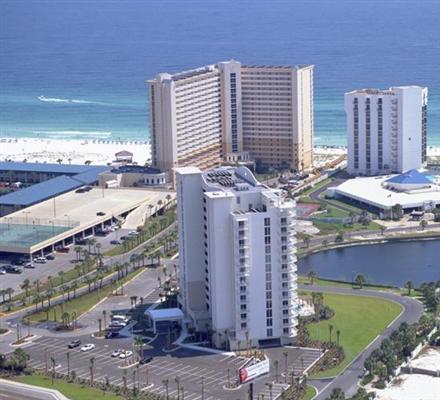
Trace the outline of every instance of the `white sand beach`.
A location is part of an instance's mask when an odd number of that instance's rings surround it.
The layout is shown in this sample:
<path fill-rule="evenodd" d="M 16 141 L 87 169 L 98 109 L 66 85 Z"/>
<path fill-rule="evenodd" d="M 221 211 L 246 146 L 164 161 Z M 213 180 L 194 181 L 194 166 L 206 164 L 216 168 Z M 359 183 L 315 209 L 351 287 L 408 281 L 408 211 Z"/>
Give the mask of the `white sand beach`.
<path fill-rule="evenodd" d="M 114 160 L 115 153 L 122 150 L 126 150 L 132 152 L 134 161 L 141 165 L 150 162 L 151 156 L 150 146 L 148 142 L 134 141 L 86 140 L 70 140 L 39 138 L 0 138 L 0 161 L 9 160 L 18 161 L 55 163 L 62 159 L 62 163 L 82 164 L 86 161 L 90 161 L 96 165 L 104 165 Z M 317 166 L 325 163 L 346 153 L 347 150 L 345 146 L 316 146 L 314 150 L 315 155 L 315 159 Z M 428 147 L 428 155 L 431 157 L 440 157 L 440 147 Z"/>
<path fill-rule="evenodd" d="M 56 163 L 60 159 L 62 163 L 83 164 L 88 160 L 97 165 L 104 165 L 114 160 L 115 153 L 122 150 L 126 150 L 133 153 L 133 160 L 141 166 L 150 161 L 151 155 L 149 142 L 131 141 L 124 142 L 104 140 L 69 140 L 47 139 L 23 138 L 11 139 L 13 138 L 0 138 L 0 161 L 8 160 L 19 161 Z"/>

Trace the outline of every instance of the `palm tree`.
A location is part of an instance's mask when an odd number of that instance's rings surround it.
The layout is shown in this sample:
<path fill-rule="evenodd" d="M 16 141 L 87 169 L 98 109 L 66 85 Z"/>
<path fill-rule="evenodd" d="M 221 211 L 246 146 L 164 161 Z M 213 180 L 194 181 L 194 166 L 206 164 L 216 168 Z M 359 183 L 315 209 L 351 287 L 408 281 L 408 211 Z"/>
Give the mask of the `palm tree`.
<path fill-rule="evenodd" d="M 70 378 L 70 353 L 68 350 L 66 354 L 67 362 L 67 377 Z"/>
<path fill-rule="evenodd" d="M 52 386 L 54 383 L 55 372 L 56 362 L 54 356 L 51 356 L 50 358 L 52 367 L 51 376 L 52 382 Z"/>
<path fill-rule="evenodd" d="M 0 289 L 0 294 L 2 297 L 3 298 L 2 303 L 6 302 L 5 301 L 6 294 L 6 290 L 4 289 Z"/>
<path fill-rule="evenodd" d="M 339 329 L 336 331 L 336 337 L 337 335 L 336 341 L 338 347 L 340 344 L 340 333 L 341 333 Z"/>
<path fill-rule="evenodd" d="M 12 300 L 12 294 L 16 291 L 12 288 L 7 288 L 6 291 L 6 296 L 7 294 L 9 298 L 9 302 L 13 301 Z"/>
<path fill-rule="evenodd" d="M 360 289 L 362 289 L 364 284 L 366 283 L 366 279 L 363 275 L 359 274 L 360 275 L 357 275 L 355 279 L 355 283 L 359 285 Z"/>
<path fill-rule="evenodd" d="M 429 223 L 425 220 L 423 218 L 420 222 L 420 226 L 423 232 L 424 229 L 425 231 L 425 229 L 428 224 Z"/>
<path fill-rule="evenodd" d="M 273 364 L 274 364 L 275 372 L 275 382 L 278 382 L 278 373 L 279 361 L 277 360 L 275 360 Z"/>
<path fill-rule="evenodd" d="M 412 295 L 411 294 L 411 290 L 413 289 L 413 283 L 412 281 L 408 281 L 405 283 L 405 287 L 408 291 L 408 296 Z"/>
<path fill-rule="evenodd" d="M 93 386 L 94 376 L 94 370 L 95 358 L 93 357 L 91 357 L 89 361 L 90 361 L 89 369 L 90 371 L 90 376 L 91 386 Z"/>
<path fill-rule="evenodd" d="M 41 292 L 40 291 L 40 280 L 38 279 L 34 281 L 33 284 L 35 286 L 36 286 L 37 293 Z"/>
<path fill-rule="evenodd" d="M 35 304 L 35 312 L 39 311 L 38 310 L 38 305 L 41 300 L 41 296 L 38 294 L 36 294 L 33 298 L 33 304 Z"/>
<path fill-rule="evenodd" d="M 104 324 L 104 327 L 108 326 L 107 325 L 106 319 L 107 313 L 107 312 L 108 311 L 104 310 L 102 312 Z"/>
<path fill-rule="evenodd" d="M 76 254 L 76 259 L 78 263 L 80 260 L 80 259 L 82 252 L 82 247 L 78 246 L 76 246 L 75 245 L 74 250 Z"/>
<path fill-rule="evenodd" d="M 310 271 L 308 274 L 308 277 L 310 281 L 310 284 L 313 285 L 314 283 L 314 281 L 317 276 L 317 275 L 314 271 Z"/>
<path fill-rule="evenodd" d="M 140 336 L 136 336 L 134 340 L 135 340 L 135 344 L 138 348 L 139 358 L 141 359 L 143 355 L 143 348 L 144 342 L 142 337 Z"/>
<path fill-rule="evenodd" d="M 60 278 L 61 285 L 63 285 L 64 281 L 64 279 L 65 271 L 60 271 L 58 274 Z"/>
<path fill-rule="evenodd" d="M 315 317 L 317 319 L 319 319 L 319 312 L 323 303 L 323 293 L 319 292 L 312 292 L 312 303 L 314 307 Z"/>
<path fill-rule="evenodd" d="M 102 246 L 101 243 L 98 242 L 95 247 L 97 251 L 98 254 L 100 254 L 100 250 Z"/>
<path fill-rule="evenodd" d="M 24 290 L 25 290 L 25 297 L 28 298 L 28 303 L 29 301 L 29 290 L 31 285 L 30 284 L 30 280 L 26 278 L 20 286 L 21 289 Z"/>
<path fill-rule="evenodd" d="M 72 288 L 74 298 L 76 298 L 76 291 L 78 288 L 78 283 L 77 281 L 73 281 L 72 285 L 71 286 L 71 290 Z"/>
<path fill-rule="evenodd" d="M 329 342 L 332 343 L 332 336 L 333 328 L 334 328 L 332 324 L 330 324 L 328 325 L 329 333 Z"/>
<path fill-rule="evenodd" d="M 46 293 L 46 298 L 48 302 L 48 308 L 52 307 L 51 306 L 51 305 L 50 301 L 53 296 L 54 292 L 52 288 L 49 288 Z"/>

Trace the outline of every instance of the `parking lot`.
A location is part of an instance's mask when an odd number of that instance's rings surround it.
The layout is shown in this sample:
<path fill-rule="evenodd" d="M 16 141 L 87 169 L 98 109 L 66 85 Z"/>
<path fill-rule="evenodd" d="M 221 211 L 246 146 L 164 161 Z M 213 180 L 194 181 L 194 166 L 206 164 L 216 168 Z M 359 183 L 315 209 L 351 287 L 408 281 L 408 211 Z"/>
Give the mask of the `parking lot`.
<path fill-rule="evenodd" d="M 238 357 L 231 354 L 215 354 L 181 347 L 171 352 L 163 351 L 166 340 L 165 335 L 159 335 L 153 342 L 144 346 L 143 357 L 152 357 L 152 361 L 139 367 L 135 385 L 141 389 L 164 395 L 167 391 L 164 380 L 168 381 L 168 396 L 177 396 L 177 379 L 186 399 L 199 400 L 229 399 L 234 400 L 247 398 L 248 384 L 234 390 L 226 389 L 228 383 L 236 379 L 239 367 L 247 360 L 243 357 Z M 31 356 L 30 365 L 37 368 L 45 368 L 46 362 L 51 366 L 51 357 L 55 359 L 56 371 L 60 373 L 67 373 L 67 350 L 70 355 L 70 369 L 75 371 L 78 377 L 88 379 L 90 375 L 90 359 L 94 358 L 95 370 L 94 374 L 95 380 L 104 381 L 107 377 L 112 384 L 123 386 L 124 369 L 126 369 L 127 387 L 133 389 L 133 371 L 137 371 L 135 366 L 123 368 L 131 362 L 111 357 L 111 353 L 116 349 L 133 350 L 133 339 L 96 339 L 89 336 L 82 336 L 82 344 L 93 343 L 97 347 L 87 352 L 81 352 L 80 347 L 68 351 L 69 338 L 41 338 L 25 349 Z M 254 396 L 264 394 L 266 399 L 270 398 L 268 383 L 272 384 L 272 396 L 274 400 L 286 386 L 283 367 L 284 353 L 288 352 L 288 371 L 294 370 L 295 374 L 299 374 L 320 357 L 321 351 L 316 349 L 302 349 L 285 347 L 266 350 L 271 362 L 271 373 L 261 377 L 254 382 Z M 275 382 L 274 359 L 279 359 L 278 382 Z"/>
<path fill-rule="evenodd" d="M 22 292 L 20 286 L 25 279 L 29 279 L 32 285 L 37 279 L 46 280 L 48 276 L 55 276 L 61 271 L 66 271 L 72 269 L 76 258 L 76 254 L 74 250 L 75 244 L 69 247 L 70 251 L 67 253 L 53 253 L 55 257 L 55 260 L 48 260 L 45 264 L 39 263 L 34 263 L 35 268 L 31 269 L 25 268 L 22 266 L 17 266 L 24 272 L 20 274 L 9 273 L 0 276 L 0 289 L 12 288 L 17 293 Z M 110 242 L 118 239 L 122 236 L 127 234 L 130 230 L 125 229 L 121 229 L 104 236 L 95 236 L 93 237 L 97 242 L 101 244 L 101 251 L 104 252 L 113 246 Z M 11 264 L 11 260 L 7 255 L 3 255 L 0 260 L 0 268 L 5 265 Z M 88 245 L 83 245 L 81 248 L 88 249 Z"/>

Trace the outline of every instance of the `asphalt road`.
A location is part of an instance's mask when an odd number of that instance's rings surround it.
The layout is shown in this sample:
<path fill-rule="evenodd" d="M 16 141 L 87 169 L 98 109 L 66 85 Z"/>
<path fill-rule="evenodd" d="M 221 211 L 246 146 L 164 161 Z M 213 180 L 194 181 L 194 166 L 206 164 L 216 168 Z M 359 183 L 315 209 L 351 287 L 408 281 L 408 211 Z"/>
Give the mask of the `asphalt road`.
<path fill-rule="evenodd" d="M 57 400 L 62 398 L 51 393 L 40 389 L 36 387 L 20 386 L 6 382 L 3 379 L 0 383 L 0 400 Z"/>
<path fill-rule="evenodd" d="M 402 313 L 361 353 L 352 362 L 344 371 L 335 378 L 331 380 L 327 379 L 309 380 L 309 383 L 315 386 L 319 391 L 318 395 L 314 398 L 317 400 L 322 400 L 326 399 L 334 388 L 340 388 L 349 396 L 353 395 L 358 389 L 357 383 L 363 373 L 363 365 L 365 360 L 371 353 L 375 349 L 379 347 L 383 339 L 388 338 L 395 329 L 403 322 L 413 323 L 417 321 L 423 313 L 424 309 L 422 303 L 412 298 L 397 295 L 387 292 L 382 292 L 367 290 L 358 290 L 318 286 L 304 285 L 299 285 L 299 288 L 327 293 L 331 293 L 352 295 L 376 297 L 394 301 L 402 305 L 404 309 Z"/>

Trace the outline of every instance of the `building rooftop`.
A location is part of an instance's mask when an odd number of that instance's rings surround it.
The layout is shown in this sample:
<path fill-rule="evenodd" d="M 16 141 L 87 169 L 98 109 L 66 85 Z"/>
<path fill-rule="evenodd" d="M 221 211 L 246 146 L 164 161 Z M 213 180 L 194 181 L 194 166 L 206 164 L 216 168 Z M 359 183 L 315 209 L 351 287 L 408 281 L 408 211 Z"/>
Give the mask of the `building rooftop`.
<path fill-rule="evenodd" d="M 20 162 L 0 162 L 0 171 L 33 172 L 40 173 L 61 174 L 53 178 L 2 196 L 0 196 L 0 205 L 6 205 L 29 206 L 82 186 L 94 184 L 99 178 L 99 174 L 110 169 L 110 167 L 106 166 L 75 165 L 65 164 L 27 163 Z"/>
<path fill-rule="evenodd" d="M 86 172 L 87 171 L 97 171 L 101 172 L 110 168 L 106 166 L 81 165 L 69 164 L 39 163 L 9 162 L 5 162 L 0 162 L 0 171 L 14 171 L 31 172 L 54 173 L 64 174 L 68 175 L 70 174 L 72 175 Z"/>
<path fill-rule="evenodd" d="M 241 166 L 243 167 L 221 167 L 210 170 L 203 173 L 203 177 L 206 183 L 210 186 L 217 187 L 220 189 L 227 189 L 237 191 L 249 190 L 253 188 L 260 187 L 258 188 L 264 187 L 256 179 L 252 173 L 248 168 Z"/>
<path fill-rule="evenodd" d="M 336 193 L 374 206 L 383 209 L 391 209 L 394 205 L 399 204 L 404 208 L 415 208 L 430 204 L 440 204 L 440 186 L 434 185 L 430 188 L 415 190 L 408 192 L 398 192 L 388 189 L 384 183 L 391 177 L 387 176 L 381 176 L 379 177 L 361 177 L 348 180 L 343 183 L 334 189 Z"/>
<path fill-rule="evenodd" d="M 413 184 L 432 184 L 433 182 L 426 176 L 420 172 L 416 168 L 406 172 L 388 179 L 384 182 L 389 183 L 408 185 Z"/>
<path fill-rule="evenodd" d="M 65 175 L 62 175 L 54 178 L 8 194 L 0 196 L 0 205 L 8 205 L 29 206 L 48 199 L 52 197 L 78 188 L 84 185 L 84 182 Z"/>

